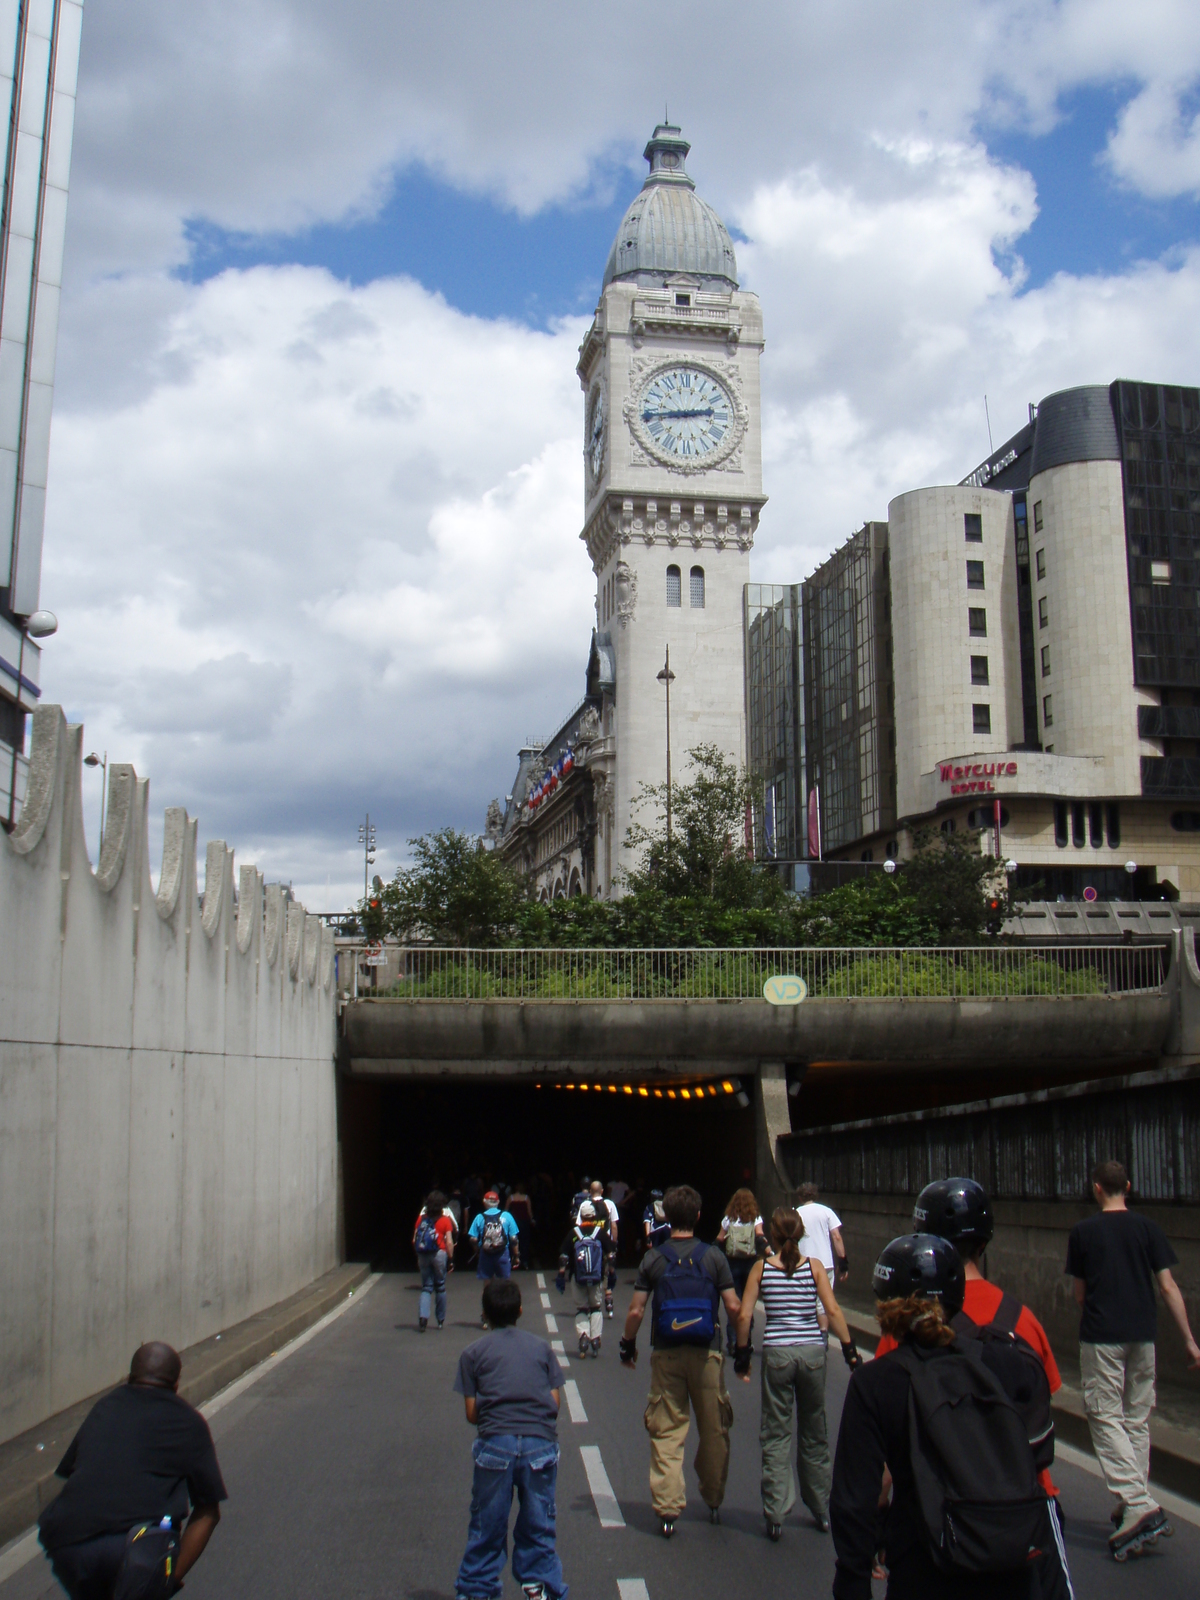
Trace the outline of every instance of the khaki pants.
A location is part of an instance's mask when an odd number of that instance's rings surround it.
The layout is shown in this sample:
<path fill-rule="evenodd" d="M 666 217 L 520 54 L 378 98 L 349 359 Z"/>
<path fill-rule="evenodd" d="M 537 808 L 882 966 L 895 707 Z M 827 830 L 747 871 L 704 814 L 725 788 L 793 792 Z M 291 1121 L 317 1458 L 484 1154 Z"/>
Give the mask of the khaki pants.
<path fill-rule="evenodd" d="M 1120 1498 L 1137 1518 L 1157 1507 L 1148 1489 L 1150 1441 L 1149 1416 L 1155 1402 L 1155 1347 L 1151 1342 L 1124 1344 L 1080 1344 L 1080 1361 L 1084 1406 L 1094 1450 L 1109 1492 Z"/>
<path fill-rule="evenodd" d="M 603 1328 L 604 1289 L 602 1283 L 576 1284 L 577 1302 L 575 1322 L 576 1334 L 580 1337 L 586 1336 L 595 1339 L 601 1339 Z"/>
<path fill-rule="evenodd" d="M 797 1465 L 799 1470 L 801 1499 L 816 1518 L 827 1521 L 831 1476 L 831 1466 L 825 1406 L 826 1352 L 823 1343 L 794 1346 L 763 1346 L 761 1365 L 762 1404 L 760 1434 L 762 1453 L 762 1498 L 765 1517 L 771 1522 L 782 1523 L 795 1504 L 796 1494 L 791 1458 L 793 1407 L 796 1413 L 798 1426 Z"/>
<path fill-rule="evenodd" d="M 729 1431 L 734 1414 L 724 1381 L 722 1352 L 701 1347 L 679 1347 L 651 1353 L 651 1388 L 644 1420 L 651 1442 L 650 1491 L 657 1517 L 675 1520 L 687 1504 L 682 1463 L 689 1424 L 689 1403 L 695 1412 L 699 1437 L 695 1462 L 702 1498 L 711 1509 L 723 1502 L 729 1466 Z"/>

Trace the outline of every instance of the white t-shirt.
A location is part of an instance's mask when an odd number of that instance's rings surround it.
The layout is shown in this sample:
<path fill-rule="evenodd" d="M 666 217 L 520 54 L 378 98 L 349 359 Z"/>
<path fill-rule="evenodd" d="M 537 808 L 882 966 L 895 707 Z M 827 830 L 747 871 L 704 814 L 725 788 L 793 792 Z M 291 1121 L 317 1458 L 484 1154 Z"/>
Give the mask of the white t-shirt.
<path fill-rule="evenodd" d="M 616 1204 L 610 1199 L 597 1200 L 593 1198 L 589 1201 L 596 1213 L 597 1219 L 603 1221 L 599 1209 L 601 1205 L 606 1209 L 608 1215 L 610 1235 L 615 1238 L 619 1220 L 619 1214 Z M 576 1219 L 576 1226 L 580 1223 L 581 1207 Z"/>
<path fill-rule="evenodd" d="M 800 1207 L 798 1211 L 806 1231 L 799 1242 L 800 1255 L 811 1256 L 822 1263 L 828 1273 L 832 1273 L 834 1265 L 834 1254 L 830 1236 L 831 1230 L 842 1227 L 840 1219 L 832 1209 L 818 1202 L 814 1202 Z"/>
<path fill-rule="evenodd" d="M 619 1207 L 624 1204 L 626 1198 L 630 1191 L 628 1186 L 623 1181 L 617 1180 L 610 1185 L 612 1201 Z"/>

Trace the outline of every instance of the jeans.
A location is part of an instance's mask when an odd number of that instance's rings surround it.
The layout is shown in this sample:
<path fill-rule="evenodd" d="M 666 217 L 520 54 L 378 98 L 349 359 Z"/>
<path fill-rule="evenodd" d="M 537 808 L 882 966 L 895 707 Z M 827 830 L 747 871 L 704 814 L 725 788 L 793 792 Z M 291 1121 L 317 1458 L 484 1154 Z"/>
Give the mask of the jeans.
<path fill-rule="evenodd" d="M 762 1498 L 765 1516 L 773 1523 L 782 1523 L 795 1504 L 796 1494 L 791 1461 L 792 1421 L 794 1408 L 798 1425 L 797 1462 L 802 1500 L 815 1517 L 823 1521 L 828 1518 L 831 1471 L 825 1404 L 825 1388 L 827 1353 L 822 1343 L 788 1346 L 763 1346 L 761 1368 L 762 1396 L 760 1438 L 762 1453 Z"/>
<path fill-rule="evenodd" d="M 456 1579 L 455 1596 L 469 1600 L 498 1600 L 502 1593 L 502 1579 L 512 1498 L 515 1488 L 520 1507 L 513 1533 L 512 1574 L 518 1584 L 544 1584 L 550 1600 L 562 1600 L 568 1592 L 555 1546 L 556 1510 L 555 1497 L 559 1447 L 553 1439 L 491 1434 L 476 1440 L 473 1446 L 474 1472 L 467 1547 Z"/>
<path fill-rule="evenodd" d="M 431 1297 L 436 1296 L 436 1320 L 440 1326 L 445 1321 L 447 1310 L 446 1284 L 447 1258 L 444 1249 L 431 1253 L 420 1253 L 417 1258 L 421 1276 L 421 1291 L 419 1309 L 419 1318 L 427 1322 L 430 1312 Z"/>
<path fill-rule="evenodd" d="M 1093 1447 L 1109 1492 L 1122 1500 L 1136 1519 L 1151 1512 L 1157 1505 L 1148 1488 L 1150 1440 L 1149 1417 L 1155 1402 L 1155 1346 L 1151 1343 L 1109 1344 L 1080 1343 L 1080 1358 L 1083 1400 Z"/>
<path fill-rule="evenodd" d="M 724 1497 L 730 1458 L 729 1430 L 734 1416 L 724 1381 L 724 1357 L 719 1350 L 686 1346 L 653 1350 L 651 1361 L 651 1387 L 644 1418 L 651 1442 L 650 1490 L 656 1517 L 675 1520 L 682 1514 L 686 1501 L 683 1461 L 689 1425 L 689 1403 L 695 1411 L 699 1437 L 695 1461 L 701 1496 L 710 1508 L 720 1507 Z"/>
<path fill-rule="evenodd" d="M 72 1600 L 110 1600 L 119 1570 L 125 1554 L 127 1536 L 124 1532 L 102 1536 L 77 1544 L 62 1547 L 49 1553 L 54 1575 Z"/>
<path fill-rule="evenodd" d="M 483 1280 L 494 1278 L 507 1278 L 511 1276 L 511 1256 L 507 1249 L 497 1254 L 490 1254 L 480 1250 L 477 1268 L 477 1278 Z"/>

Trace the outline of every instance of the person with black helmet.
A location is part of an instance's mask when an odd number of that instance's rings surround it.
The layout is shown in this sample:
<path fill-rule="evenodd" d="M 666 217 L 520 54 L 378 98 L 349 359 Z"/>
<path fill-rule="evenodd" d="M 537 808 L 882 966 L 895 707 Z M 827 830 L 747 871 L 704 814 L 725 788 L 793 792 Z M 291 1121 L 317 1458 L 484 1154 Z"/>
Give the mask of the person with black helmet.
<path fill-rule="evenodd" d="M 834 1464 L 829 1516 L 837 1558 L 833 1592 L 836 1600 L 870 1600 L 872 1570 L 880 1547 L 886 1551 L 890 1600 L 1033 1600 L 1031 1559 L 1052 1537 L 1045 1496 L 1038 1488 L 1034 1458 L 1022 1418 L 1007 1387 L 983 1363 L 975 1340 L 957 1340 L 951 1321 L 962 1308 L 967 1275 L 957 1249 L 938 1235 L 912 1234 L 893 1240 L 882 1252 L 872 1276 L 880 1327 L 897 1342 L 893 1351 L 853 1371 L 844 1404 Z M 893 1479 L 891 1505 L 881 1511 L 879 1491 L 886 1465 Z"/>
<path fill-rule="evenodd" d="M 1012 1338 L 1021 1341 L 1042 1364 L 1049 1396 L 1055 1394 L 1063 1385 L 1044 1327 L 1029 1309 L 984 1276 L 981 1263 L 996 1228 L 988 1193 L 973 1179 L 954 1177 L 929 1183 L 919 1194 L 913 1210 L 913 1232 L 936 1234 L 954 1245 L 963 1263 L 965 1277 L 963 1306 L 952 1322 L 959 1335 Z M 1062 1536 L 1063 1519 L 1057 1490 L 1047 1464 L 1039 1469 L 1038 1481 L 1056 1511 L 1051 1528 L 1056 1538 L 1038 1562 L 1035 1594 L 1042 1600 L 1070 1600 L 1073 1594 Z M 875 1352 L 878 1358 L 896 1347 L 895 1339 L 884 1333 Z"/>

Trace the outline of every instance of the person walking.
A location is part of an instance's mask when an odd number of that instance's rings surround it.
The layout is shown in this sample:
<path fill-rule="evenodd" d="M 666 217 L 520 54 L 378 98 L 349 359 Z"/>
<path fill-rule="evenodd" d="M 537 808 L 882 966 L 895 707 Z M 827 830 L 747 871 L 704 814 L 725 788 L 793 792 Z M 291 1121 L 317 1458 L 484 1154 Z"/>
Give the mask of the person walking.
<path fill-rule="evenodd" d="M 737 1294 L 742 1298 L 752 1268 L 766 1244 L 762 1218 L 755 1197 L 749 1188 L 738 1188 L 729 1201 L 715 1243 L 724 1248 Z M 727 1353 L 731 1358 L 734 1354 L 738 1337 L 736 1324 L 731 1318 L 727 1324 Z"/>
<path fill-rule="evenodd" d="M 589 1200 L 584 1202 L 592 1205 L 596 1217 L 605 1224 L 611 1245 L 611 1250 L 608 1259 L 604 1289 L 604 1313 L 611 1320 L 614 1314 L 614 1302 L 613 1298 L 616 1282 L 616 1255 L 619 1244 L 619 1230 L 620 1220 L 617 1206 L 614 1201 L 605 1197 L 603 1183 L 597 1179 L 590 1184 Z M 582 1211 L 582 1203 L 575 1219 L 578 1225 Z"/>
<path fill-rule="evenodd" d="M 819 1303 L 841 1344 L 844 1358 L 852 1371 L 861 1361 L 822 1264 L 800 1253 L 803 1224 L 795 1209 L 778 1208 L 771 1217 L 770 1253 L 750 1269 L 738 1315 L 735 1372 L 748 1384 L 750 1377 L 752 1314 L 760 1298 L 767 1316 L 762 1348 L 760 1441 L 762 1452 L 761 1490 L 767 1535 L 775 1542 L 781 1537 L 783 1522 L 795 1504 L 796 1491 L 791 1462 L 792 1418 L 794 1407 L 798 1429 L 797 1458 L 801 1496 L 820 1532 L 828 1532 L 831 1465 L 825 1406 L 827 1350 L 816 1315 Z"/>
<path fill-rule="evenodd" d="M 117 1587 L 156 1599 L 174 1592 L 201 1555 L 220 1519 L 220 1504 L 227 1496 L 207 1422 L 178 1392 L 181 1358 L 170 1345 L 156 1341 L 144 1344 L 134 1353 L 127 1382 L 100 1399 L 90 1410 L 55 1471 L 67 1484 L 38 1518 L 40 1540 L 60 1584 L 72 1600 L 110 1600 Z"/>
<path fill-rule="evenodd" d="M 467 1423 L 479 1431 L 472 1450 L 474 1468 L 468 1540 L 455 1583 L 455 1600 L 492 1600 L 501 1594 L 513 1493 L 520 1505 L 513 1533 L 512 1571 L 527 1600 L 564 1600 L 568 1592 L 556 1546 L 557 1418 L 564 1375 L 547 1342 L 516 1327 L 522 1310 L 520 1286 L 510 1279 L 492 1279 L 485 1284 L 482 1299 L 484 1323 L 494 1330 L 468 1347 L 461 1355 L 453 1390 L 463 1396 Z"/>
<path fill-rule="evenodd" d="M 671 1226 L 666 1218 L 663 1206 L 663 1191 L 659 1189 L 651 1189 L 649 1196 L 649 1202 L 645 1209 L 643 1217 L 644 1249 L 656 1248 L 671 1236 Z"/>
<path fill-rule="evenodd" d="M 533 1205 L 524 1182 L 519 1180 L 514 1187 L 506 1208 L 517 1223 L 519 1244 L 520 1258 L 527 1269 L 534 1266 L 533 1233 L 536 1223 L 533 1212 Z"/>
<path fill-rule="evenodd" d="M 479 1280 L 509 1277 L 514 1266 L 519 1264 L 519 1233 L 517 1224 L 511 1213 L 500 1209 L 498 1191 L 490 1189 L 483 1195 L 483 1208 L 470 1223 L 469 1236 L 476 1246 L 478 1254 L 476 1275 Z"/>
<path fill-rule="evenodd" d="M 1200 1370 L 1200 1348 L 1192 1335 L 1183 1298 L 1169 1269 L 1179 1260 L 1159 1225 L 1129 1210 L 1125 1201 L 1131 1187 L 1124 1165 L 1112 1159 L 1098 1164 L 1091 1177 L 1098 1214 L 1076 1224 L 1070 1233 L 1065 1271 L 1074 1278 L 1074 1296 L 1081 1310 L 1080 1361 L 1084 1408 L 1092 1444 L 1109 1492 L 1117 1498 L 1109 1549 L 1119 1562 L 1172 1531 L 1166 1515 L 1149 1491 L 1150 1413 L 1155 1403 L 1155 1341 L 1157 1333 L 1156 1284 L 1183 1338 L 1190 1370 Z"/>
<path fill-rule="evenodd" d="M 577 1291 L 576 1326 L 579 1355 L 596 1357 L 600 1355 L 606 1278 L 614 1246 L 606 1226 L 598 1217 L 591 1201 L 581 1206 L 576 1225 L 567 1235 L 560 1249 L 556 1286 L 560 1294 L 565 1293 L 567 1276 L 574 1277 Z"/>
<path fill-rule="evenodd" d="M 702 1199 L 695 1189 L 683 1184 L 669 1189 L 663 1197 L 664 1215 L 671 1229 L 669 1238 L 643 1256 L 619 1348 L 622 1365 L 633 1369 L 637 1361 L 637 1336 L 651 1298 L 651 1386 L 644 1418 L 651 1445 L 650 1491 L 663 1537 L 671 1538 L 686 1502 L 683 1460 L 690 1419 L 689 1406 L 694 1410 L 699 1436 L 695 1464 L 701 1492 L 713 1523 L 719 1522 L 729 1468 L 729 1431 L 734 1414 L 725 1385 L 719 1306 L 722 1301 L 728 1314 L 736 1318 L 740 1304 L 724 1252 L 695 1239 Z"/>
<path fill-rule="evenodd" d="M 819 1190 L 815 1184 L 808 1183 L 800 1186 L 797 1192 L 797 1209 L 804 1227 L 804 1235 L 800 1242 L 801 1253 L 820 1262 L 832 1281 L 843 1282 L 849 1275 L 848 1257 L 841 1230 L 841 1221 L 836 1212 L 819 1201 Z"/>
<path fill-rule="evenodd" d="M 427 1330 L 432 1301 L 438 1329 L 443 1328 L 447 1309 L 447 1267 L 454 1247 L 455 1231 L 453 1218 L 447 1208 L 445 1195 L 437 1189 L 430 1193 L 414 1227 L 413 1244 L 421 1279 L 418 1326 L 421 1333 Z"/>

